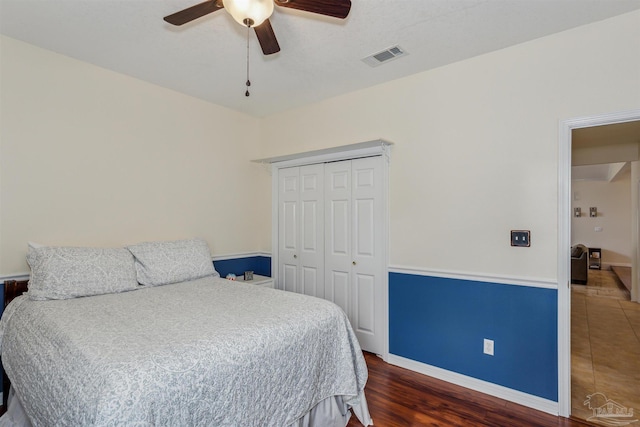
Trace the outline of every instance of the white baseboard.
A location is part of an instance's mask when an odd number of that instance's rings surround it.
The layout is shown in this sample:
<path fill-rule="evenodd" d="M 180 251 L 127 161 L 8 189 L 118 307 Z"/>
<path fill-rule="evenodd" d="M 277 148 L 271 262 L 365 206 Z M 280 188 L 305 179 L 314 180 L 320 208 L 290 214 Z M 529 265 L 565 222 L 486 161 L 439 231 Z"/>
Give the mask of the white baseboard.
<path fill-rule="evenodd" d="M 485 381 L 419 362 L 389 353 L 388 363 L 445 381 L 460 386 L 496 397 L 537 410 L 557 416 L 559 412 L 558 402 L 553 401 Z"/>

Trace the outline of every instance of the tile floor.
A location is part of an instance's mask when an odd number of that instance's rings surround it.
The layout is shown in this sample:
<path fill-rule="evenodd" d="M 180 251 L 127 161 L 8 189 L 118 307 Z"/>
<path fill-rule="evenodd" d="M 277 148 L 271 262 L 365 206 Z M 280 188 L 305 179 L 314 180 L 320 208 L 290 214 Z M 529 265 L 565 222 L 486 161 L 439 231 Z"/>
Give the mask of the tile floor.
<path fill-rule="evenodd" d="M 588 285 L 572 285 L 571 335 L 572 393 L 572 415 L 586 420 L 594 414 L 585 403 L 588 395 L 598 392 L 603 393 L 607 398 L 629 409 L 633 409 L 634 413 L 640 415 L 640 304 L 629 301 L 629 293 L 610 270 L 589 270 Z"/>

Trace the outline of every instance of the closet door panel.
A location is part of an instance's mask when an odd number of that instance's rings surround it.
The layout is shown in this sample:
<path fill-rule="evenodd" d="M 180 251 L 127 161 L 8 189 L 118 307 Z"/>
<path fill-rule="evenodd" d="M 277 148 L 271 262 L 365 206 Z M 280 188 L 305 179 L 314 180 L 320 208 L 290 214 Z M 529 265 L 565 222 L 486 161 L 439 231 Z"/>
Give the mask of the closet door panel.
<path fill-rule="evenodd" d="M 322 164 L 304 166 L 300 168 L 300 207 L 301 205 L 299 256 L 300 275 L 299 280 L 299 292 L 318 297 L 324 298 L 324 168 Z"/>
<path fill-rule="evenodd" d="M 328 250 L 333 257 L 350 257 L 350 224 L 351 220 L 350 215 L 350 205 L 349 200 L 331 200 L 329 203 L 329 220 L 327 225 L 330 227 L 329 244 Z"/>
<path fill-rule="evenodd" d="M 318 201 L 303 201 L 302 204 L 302 249 L 306 252 L 314 253 L 318 251 L 319 245 L 317 231 L 319 225 L 318 216 Z"/>
<path fill-rule="evenodd" d="M 332 270 L 329 275 L 329 281 L 327 285 L 325 299 L 331 301 L 341 307 L 344 312 L 346 313 L 351 321 L 350 311 L 351 313 L 350 304 L 350 298 L 351 292 L 350 287 L 350 271 L 340 271 Z"/>
<path fill-rule="evenodd" d="M 316 268 L 312 267 L 302 267 L 301 271 L 302 273 L 301 281 L 300 292 L 301 293 L 312 296 L 318 296 L 320 284 L 318 278 L 318 274 L 322 272 Z M 324 292 L 322 292 L 323 296 L 324 299 Z"/>
<path fill-rule="evenodd" d="M 280 170 L 278 178 L 278 248 L 279 280 L 278 287 L 285 290 L 297 292 L 298 273 L 298 261 L 297 257 L 299 236 L 298 228 L 299 216 L 299 194 L 300 188 L 299 171 L 299 167 L 294 167 Z"/>
<path fill-rule="evenodd" d="M 325 164 L 325 275 L 329 278 L 328 287 L 325 298 L 339 305 L 349 316 L 352 312 L 351 269 L 352 265 L 351 246 L 352 209 L 351 204 L 351 161 L 346 161 Z"/>
<path fill-rule="evenodd" d="M 382 234 L 378 231 L 382 229 L 383 219 L 382 192 L 382 157 L 371 157 L 352 160 L 352 190 L 351 194 L 353 210 L 351 231 L 353 267 L 352 272 L 352 325 L 355 330 L 362 348 L 372 352 L 382 352 L 384 348 L 383 323 L 383 317 L 379 315 L 384 309 L 382 300 L 383 270 Z"/>
<path fill-rule="evenodd" d="M 280 277 L 282 281 L 282 289 L 292 292 L 297 292 L 298 289 L 297 284 L 298 269 L 297 264 L 283 263 L 282 262 L 281 267 Z"/>
<path fill-rule="evenodd" d="M 297 213 L 298 205 L 297 201 L 284 201 L 282 204 L 282 211 L 283 240 L 282 245 L 283 249 L 296 252 L 297 246 Z"/>
<path fill-rule="evenodd" d="M 355 274 L 354 281 L 355 291 L 357 296 L 356 313 L 354 313 L 355 324 L 353 326 L 357 333 L 371 334 L 375 333 L 375 313 L 374 309 L 375 293 L 375 284 L 376 280 L 374 276 L 362 274 Z"/>
<path fill-rule="evenodd" d="M 354 201 L 354 255 L 359 258 L 366 257 L 374 257 L 376 252 L 375 243 L 375 199 L 359 199 Z"/>

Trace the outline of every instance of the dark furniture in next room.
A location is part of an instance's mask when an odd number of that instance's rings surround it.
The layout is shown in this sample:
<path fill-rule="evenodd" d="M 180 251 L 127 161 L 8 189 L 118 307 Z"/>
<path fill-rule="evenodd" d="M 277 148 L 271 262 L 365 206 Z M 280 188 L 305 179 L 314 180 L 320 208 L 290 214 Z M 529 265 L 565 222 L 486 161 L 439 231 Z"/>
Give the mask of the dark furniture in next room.
<path fill-rule="evenodd" d="M 579 284 L 587 284 L 588 264 L 588 249 L 583 245 L 579 244 L 572 247 L 571 250 L 571 282 Z"/>

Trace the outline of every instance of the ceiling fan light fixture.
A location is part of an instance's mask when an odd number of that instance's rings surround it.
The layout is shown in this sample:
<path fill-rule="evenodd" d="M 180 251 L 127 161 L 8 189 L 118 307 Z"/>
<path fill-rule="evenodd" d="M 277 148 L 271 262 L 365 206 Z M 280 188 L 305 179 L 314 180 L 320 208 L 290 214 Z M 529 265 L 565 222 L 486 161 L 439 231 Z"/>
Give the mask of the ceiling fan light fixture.
<path fill-rule="evenodd" d="M 235 21 L 244 26 L 248 26 L 257 27 L 272 15 L 274 8 L 273 0 L 223 0 L 224 7 L 234 19 Z"/>

